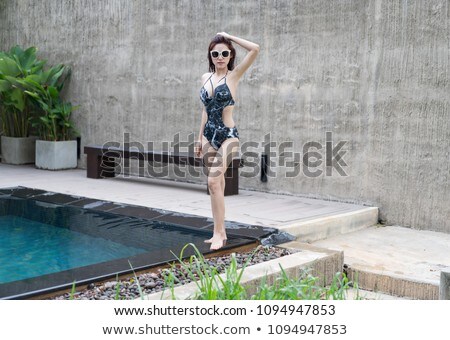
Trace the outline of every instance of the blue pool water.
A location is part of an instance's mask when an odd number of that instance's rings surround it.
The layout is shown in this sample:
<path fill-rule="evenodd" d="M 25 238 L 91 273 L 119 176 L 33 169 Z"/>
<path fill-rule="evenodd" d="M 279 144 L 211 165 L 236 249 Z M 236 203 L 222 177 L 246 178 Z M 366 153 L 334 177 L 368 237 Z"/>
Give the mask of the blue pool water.
<path fill-rule="evenodd" d="M 128 246 L 98 237 L 94 237 L 83 233 L 42 223 L 12 215 L 0 216 L 0 257 L 1 261 L 0 270 L 0 283 L 15 281 L 61 271 L 69 269 L 131 256 L 146 252 L 147 250 Z"/>

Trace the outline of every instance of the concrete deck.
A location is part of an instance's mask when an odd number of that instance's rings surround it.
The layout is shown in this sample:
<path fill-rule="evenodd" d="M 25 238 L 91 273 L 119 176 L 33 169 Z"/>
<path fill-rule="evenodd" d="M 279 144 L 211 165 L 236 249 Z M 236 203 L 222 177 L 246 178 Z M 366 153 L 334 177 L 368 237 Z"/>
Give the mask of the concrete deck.
<path fill-rule="evenodd" d="M 79 169 L 59 171 L 49 171 L 36 169 L 32 166 L 19 166 L 0 164 L 0 188 L 21 186 L 117 202 L 169 210 L 212 218 L 210 203 L 210 198 L 206 193 L 206 185 L 178 182 L 167 180 L 148 178 L 130 178 L 92 179 L 86 178 L 86 170 Z M 279 195 L 245 190 L 240 190 L 239 195 L 225 197 L 226 211 L 226 220 L 244 223 L 277 228 L 300 238 L 304 241 L 311 241 L 350 231 L 357 230 L 376 224 L 378 219 L 378 208 L 358 205 L 283 195 Z"/>

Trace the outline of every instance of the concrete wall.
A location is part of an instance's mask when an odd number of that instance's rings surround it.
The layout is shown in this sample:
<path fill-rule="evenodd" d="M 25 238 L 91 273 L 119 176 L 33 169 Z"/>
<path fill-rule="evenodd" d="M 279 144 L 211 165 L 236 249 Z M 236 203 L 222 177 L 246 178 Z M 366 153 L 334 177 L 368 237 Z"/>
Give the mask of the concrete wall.
<path fill-rule="evenodd" d="M 450 139 L 449 94 L 450 5 L 448 0 L 347 0 L 247 1 L 223 0 L 134 1 L 4 0 L 0 2 L 0 48 L 4 49 L 16 44 L 37 46 L 50 63 L 65 63 L 73 66 L 73 76 L 66 97 L 83 107 L 74 114 L 83 145 L 121 139 L 123 133 L 128 132 L 132 141 L 171 141 L 178 132 L 183 140 L 191 133 L 198 134 L 201 106 L 198 96 L 200 75 L 207 71 L 206 48 L 215 32 L 224 31 L 247 38 L 262 45 L 260 56 L 241 82 L 234 115 L 241 135 L 241 142 L 252 141 L 261 142 L 269 132 L 274 142 L 293 141 L 292 151 L 303 157 L 305 142 L 316 142 L 324 147 L 320 150 L 309 148 L 323 158 L 311 172 L 319 176 L 304 175 L 307 169 L 302 163 L 296 166 L 301 172 L 293 178 L 285 178 L 293 168 L 281 165 L 278 151 L 271 159 L 276 176 L 263 183 L 257 177 L 244 174 L 240 186 L 249 189 L 285 193 L 379 206 L 382 221 L 417 228 L 450 232 L 449 143 Z M 332 146 L 344 141 L 340 152 L 347 166 L 343 167 L 346 177 L 330 167 L 331 177 L 326 172 L 326 131 L 332 132 Z M 261 143 L 254 151 L 261 153 L 264 149 Z M 243 49 L 238 48 L 238 59 L 244 55 Z M 78 166 L 86 166 L 83 158 Z"/>

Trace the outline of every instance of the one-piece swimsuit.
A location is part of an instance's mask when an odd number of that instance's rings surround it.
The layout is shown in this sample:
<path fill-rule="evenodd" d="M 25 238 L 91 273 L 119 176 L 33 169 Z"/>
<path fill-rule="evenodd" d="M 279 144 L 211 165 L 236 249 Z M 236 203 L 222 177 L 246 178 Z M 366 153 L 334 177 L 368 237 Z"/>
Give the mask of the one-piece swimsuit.
<path fill-rule="evenodd" d="M 213 74 L 207 80 L 203 85 L 200 91 L 200 97 L 205 107 L 208 118 L 204 128 L 203 134 L 214 149 L 218 150 L 224 141 L 229 138 L 239 138 L 238 132 L 236 127 L 227 127 L 223 121 L 222 116 L 224 108 L 235 104 L 230 90 L 226 82 L 226 75 L 218 81 L 219 84 L 224 78 L 224 83 L 219 85 L 214 90 L 211 78 Z M 210 98 L 208 93 L 204 86 L 210 80 L 213 94 Z"/>

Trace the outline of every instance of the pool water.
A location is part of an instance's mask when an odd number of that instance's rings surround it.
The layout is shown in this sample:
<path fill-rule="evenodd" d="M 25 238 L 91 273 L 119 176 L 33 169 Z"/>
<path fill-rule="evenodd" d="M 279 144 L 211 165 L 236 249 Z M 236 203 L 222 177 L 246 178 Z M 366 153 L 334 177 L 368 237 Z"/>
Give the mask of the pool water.
<path fill-rule="evenodd" d="M 0 216 L 0 258 L 2 263 L 0 267 L 0 283 L 15 281 L 74 268 L 131 256 L 147 252 L 145 249 L 127 246 L 99 237 L 95 237 L 79 232 L 43 223 L 12 215 Z"/>

